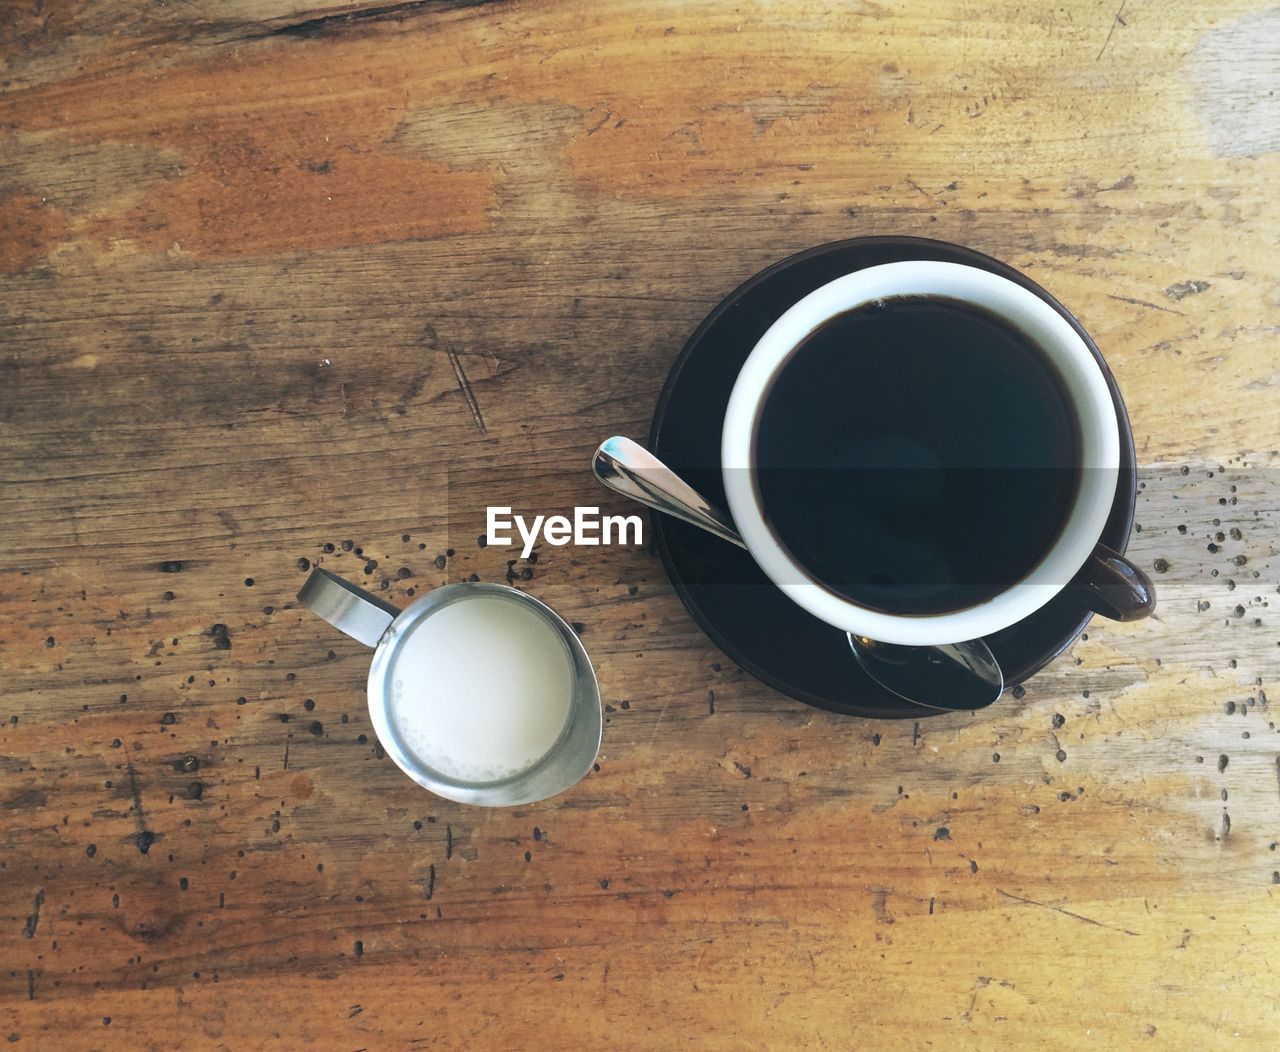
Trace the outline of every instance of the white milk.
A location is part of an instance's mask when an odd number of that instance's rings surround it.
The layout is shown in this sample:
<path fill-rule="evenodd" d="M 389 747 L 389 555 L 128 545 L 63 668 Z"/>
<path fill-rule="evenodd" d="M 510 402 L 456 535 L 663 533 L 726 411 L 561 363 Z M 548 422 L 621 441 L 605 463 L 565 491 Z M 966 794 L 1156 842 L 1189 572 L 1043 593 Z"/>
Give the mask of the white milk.
<path fill-rule="evenodd" d="M 556 743 L 569 717 L 574 684 L 572 660 L 567 645 L 539 611 L 520 602 L 498 596 L 482 595 L 457 601 L 422 620 L 402 643 L 390 675 L 394 677 L 394 699 L 390 712 L 391 723 L 407 749 L 442 776 L 459 781 L 484 782 L 507 778 L 522 772 L 541 760 Z"/>

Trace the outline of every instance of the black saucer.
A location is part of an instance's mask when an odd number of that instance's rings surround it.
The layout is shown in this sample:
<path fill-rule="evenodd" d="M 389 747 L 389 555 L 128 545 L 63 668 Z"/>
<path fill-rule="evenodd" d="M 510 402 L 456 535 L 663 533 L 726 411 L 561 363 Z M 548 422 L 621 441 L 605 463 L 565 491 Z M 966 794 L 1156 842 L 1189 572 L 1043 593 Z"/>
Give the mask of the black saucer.
<path fill-rule="evenodd" d="M 1136 496 L 1135 454 L 1127 413 L 1113 378 L 1095 344 L 1066 309 L 1036 284 L 1003 263 L 974 251 L 944 242 L 912 237 L 865 237 L 819 246 L 783 260 L 747 281 L 716 307 L 693 334 L 673 366 L 656 407 L 649 442 L 657 456 L 722 507 L 727 506 L 718 462 L 723 414 L 741 365 L 764 332 L 790 305 L 833 278 L 873 265 L 908 259 L 953 261 L 995 272 L 1030 289 L 1061 313 L 1078 331 L 1101 365 L 1114 401 L 1121 432 L 1120 478 L 1102 542 L 1123 553 L 1131 530 Z M 652 535 L 675 589 L 697 622 L 730 658 L 768 685 L 803 702 L 838 713 L 877 718 L 921 718 L 932 713 L 890 694 L 861 672 L 849 652 L 845 634 L 810 615 L 785 597 L 762 573 L 748 554 L 694 527 L 661 515 L 652 515 Z M 1069 588 L 1026 620 L 985 639 L 1003 667 L 1007 688 L 1029 678 L 1070 645 L 1092 616 Z"/>

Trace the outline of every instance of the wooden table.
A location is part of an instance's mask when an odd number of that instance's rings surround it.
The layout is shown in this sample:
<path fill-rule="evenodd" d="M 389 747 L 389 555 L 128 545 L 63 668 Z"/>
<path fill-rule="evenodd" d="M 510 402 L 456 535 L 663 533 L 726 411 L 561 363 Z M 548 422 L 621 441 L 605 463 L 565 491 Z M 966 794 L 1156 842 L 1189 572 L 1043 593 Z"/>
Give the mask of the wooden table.
<path fill-rule="evenodd" d="M 4 511 L 0 659 L 0 1034 L 17 1048 L 559 1048 L 1274 1047 L 1280 1035 L 1275 969 L 1280 933 L 1280 741 L 1268 697 L 1280 679 L 1276 188 L 1280 183 L 1279 15 L 1259 2 L 856 2 L 848 4 L 342 3 L 311 9 L 301 0 L 15 0 L 0 10 L 0 438 Z M 1075 310 L 1103 347 L 1129 401 L 1144 475 L 1131 554 L 1156 577 L 1162 604 L 1154 622 L 1094 625 L 1069 654 L 989 711 L 902 724 L 835 717 L 784 698 L 739 671 L 696 628 L 648 550 L 548 548 L 518 581 L 580 624 L 609 704 L 599 771 L 553 802 L 501 811 L 454 806 L 413 786 L 377 748 L 362 697 L 368 654 L 293 602 L 308 563 L 350 574 L 395 600 L 468 575 L 503 581 L 515 552 L 477 546 L 486 502 L 546 513 L 594 503 L 621 511 L 586 471 L 595 442 L 613 432 L 643 435 L 665 373 L 686 336 L 719 298 L 762 266 L 809 245 L 866 233 L 916 233 L 969 244 L 1024 269 Z"/>

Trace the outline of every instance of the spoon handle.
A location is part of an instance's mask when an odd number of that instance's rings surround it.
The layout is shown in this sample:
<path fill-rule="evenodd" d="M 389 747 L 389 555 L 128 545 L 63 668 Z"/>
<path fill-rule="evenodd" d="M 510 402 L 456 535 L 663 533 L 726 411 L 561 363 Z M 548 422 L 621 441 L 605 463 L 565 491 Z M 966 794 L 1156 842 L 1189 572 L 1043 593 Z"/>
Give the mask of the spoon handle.
<path fill-rule="evenodd" d="M 704 529 L 720 538 L 745 549 L 745 544 L 726 515 L 669 469 L 657 457 L 629 438 L 617 436 L 604 440 L 594 455 L 592 465 L 595 476 L 605 486 L 646 506 Z"/>

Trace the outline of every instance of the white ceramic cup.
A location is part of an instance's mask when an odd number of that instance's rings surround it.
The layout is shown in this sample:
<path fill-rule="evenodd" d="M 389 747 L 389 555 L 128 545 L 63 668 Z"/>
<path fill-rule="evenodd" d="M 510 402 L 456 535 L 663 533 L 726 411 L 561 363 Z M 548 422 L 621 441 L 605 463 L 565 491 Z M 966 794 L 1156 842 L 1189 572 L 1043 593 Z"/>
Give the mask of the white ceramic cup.
<path fill-rule="evenodd" d="M 766 575 L 803 609 L 837 628 L 889 644 L 928 645 L 962 642 L 991 634 L 1019 622 L 1052 600 L 1090 559 L 1107 520 L 1117 487 L 1120 453 L 1119 425 L 1110 392 L 1100 365 L 1074 327 L 1046 301 L 1015 282 L 985 270 L 955 263 L 923 260 L 895 262 L 866 268 L 831 281 L 794 304 L 762 336 L 742 367 L 728 402 L 723 426 L 721 454 L 725 489 L 732 517 L 752 556 Z M 936 296 L 971 304 L 999 316 L 1029 338 L 1058 372 L 1078 423 L 1080 438 L 1080 484 L 1062 530 L 1040 560 L 1024 577 L 990 599 L 964 609 L 924 615 L 891 614 L 861 606 L 821 583 L 781 545 L 766 520 L 755 473 L 756 434 L 763 405 L 774 380 L 806 337 L 829 319 L 875 301 L 908 296 Z M 1122 560 L 1121 567 L 1143 576 Z"/>

